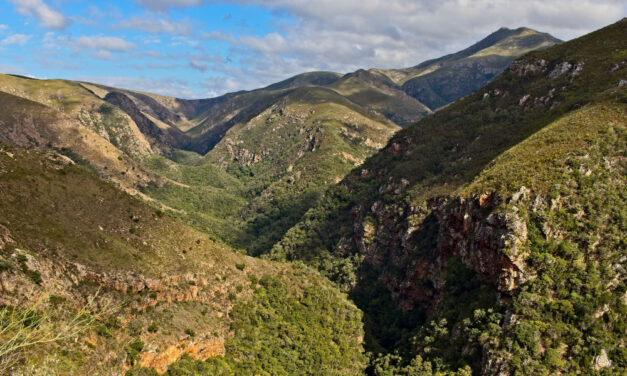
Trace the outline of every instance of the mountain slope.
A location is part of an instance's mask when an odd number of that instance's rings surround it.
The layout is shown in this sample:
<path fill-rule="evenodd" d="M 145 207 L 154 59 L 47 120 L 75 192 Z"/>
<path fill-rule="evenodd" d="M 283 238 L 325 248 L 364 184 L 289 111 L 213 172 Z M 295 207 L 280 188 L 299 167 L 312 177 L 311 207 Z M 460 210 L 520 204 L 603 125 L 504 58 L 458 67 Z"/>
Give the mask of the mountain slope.
<path fill-rule="evenodd" d="M 341 184 L 331 189 L 271 251 L 274 258 L 306 261 L 351 291 L 352 298 L 365 313 L 368 348 L 376 352 L 398 351 L 373 361 L 375 371 L 408 374 L 413 366 L 447 372 L 469 367 L 478 374 L 544 374 L 590 372 L 622 373 L 625 368 L 622 331 L 625 326 L 623 262 L 625 244 L 621 234 L 625 226 L 625 114 L 627 98 L 623 81 L 627 67 L 626 20 L 586 36 L 512 61 L 507 70 L 486 87 L 397 133 L 385 148 L 347 176 Z M 607 355 L 614 362 L 611 368 L 603 361 Z"/>
<path fill-rule="evenodd" d="M 283 102 L 268 109 L 247 123 L 238 125 L 229 130 L 224 138 L 207 155 L 208 160 L 226 170 L 239 176 L 247 190 L 250 199 L 241 214 L 246 223 L 238 237 L 237 246 L 247 249 L 253 255 L 267 252 L 282 236 L 287 229 L 295 224 L 328 186 L 339 181 L 352 169 L 383 146 L 389 137 L 400 128 L 384 119 L 374 120 L 366 112 L 329 89 L 319 88 L 301 88 L 287 95 Z"/>
<path fill-rule="evenodd" d="M 80 307 L 86 305 L 87 309 L 81 316 L 93 317 L 81 333 L 55 342 L 32 346 L 0 356 L 0 368 L 10 373 L 29 372 L 27 368 L 63 374 L 120 374 L 130 367 L 129 375 L 155 373 L 140 367 L 162 371 L 186 368 L 190 363 L 210 374 L 321 374 L 359 374 L 363 368 L 360 315 L 356 308 L 319 276 L 302 267 L 263 261 L 234 253 L 227 247 L 102 181 L 64 156 L 51 152 L 0 145 L 0 212 L 0 301 L 3 319 L 0 339 L 3 344 L 14 335 L 38 337 L 42 330 L 60 330 L 68 325 Z M 29 320 L 40 320 L 35 327 L 24 321 L 22 331 L 7 330 L 6 312 L 18 312 L 29 308 L 35 309 Z M 308 322 L 308 332 L 301 331 L 302 322 Z M 276 362 L 276 355 L 291 361 Z M 260 314 L 267 318 L 263 323 L 257 322 Z"/>
<path fill-rule="evenodd" d="M 545 48 L 562 42 L 548 34 L 539 32 L 526 28 L 510 29 L 502 28 L 475 44 L 459 52 L 436 59 L 427 61 L 411 68 L 396 70 L 376 70 L 375 72 L 386 75 L 397 84 L 409 95 L 415 98 L 433 110 L 452 102 L 457 99 L 473 92 L 490 81 L 506 67 L 515 58 L 531 51 Z"/>
<path fill-rule="evenodd" d="M 34 80 L 10 76 L 0 76 L 0 91 L 39 103 L 57 115 L 52 125 L 40 120 L 35 128 L 46 129 L 64 124 L 67 129 L 61 136 L 56 129 L 54 143 L 41 134 L 38 145 L 52 147 L 94 168 L 100 176 L 117 184 L 128 192 L 140 195 L 162 209 L 169 210 L 187 223 L 254 254 L 265 253 L 315 202 L 328 185 L 338 181 L 353 167 L 375 152 L 398 129 L 396 125 L 406 126 L 432 112 L 429 108 L 405 92 L 397 82 L 380 72 L 360 70 L 343 76 L 330 72 L 314 72 L 302 74 L 262 89 L 227 94 L 217 98 L 194 100 L 184 100 L 88 83 L 56 80 Z M 519 31 L 495 33 L 476 48 L 454 55 L 465 56 L 501 46 L 507 38 L 515 38 Z M 30 113 L 20 111 L 21 104 L 7 109 L 11 119 L 27 124 Z M 256 126 L 262 117 L 268 123 L 262 127 Z M 289 119 L 279 113 L 284 110 L 290 113 Z M 508 54 L 515 55 L 519 45 Z M 442 61 L 459 61 L 449 57 Z"/>
<path fill-rule="evenodd" d="M 198 124 L 185 132 L 193 139 L 188 148 L 203 153 L 208 152 L 202 166 L 216 165 L 238 178 L 243 184 L 245 204 L 229 195 L 227 209 L 219 210 L 220 224 L 201 211 L 194 209 L 207 207 L 202 201 L 203 189 L 199 187 L 190 188 L 168 184 L 161 189 L 150 188 L 144 192 L 171 207 L 185 211 L 184 218 L 197 226 L 255 254 L 265 253 L 301 216 L 314 203 L 326 186 L 340 178 L 355 164 L 364 160 L 395 131 L 387 119 L 404 126 L 430 113 L 429 108 L 405 93 L 400 86 L 383 74 L 361 70 L 341 77 L 330 72 L 314 72 L 300 75 L 259 90 L 235 93 L 204 102 L 204 108 L 194 114 L 191 121 Z M 337 132 L 336 124 L 343 124 L 342 137 L 317 137 L 323 144 L 314 151 L 304 138 L 316 137 L 301 131 L 301 127 L 313 122 L 323 124 L 315 132 L 330 126 Z M 505 35 L 493 35 L 480 45 L 484 50 L 503 42 L 503 38 L 519 35 L 521 31 L 513 31 Z M 349 117 L 371 124 L 365 128 L 345 123 Z M 232 231 L 228 218 L 242 231 Z M 195 197 L 186 203 L 181 203 L 179 197 Z M 289 108 L 290 117 L 282 117 L 280 112 Z M 265 119 L 265 127 L 258 127 L 259 119 Z"/>
<path fill-rule="evenodd" d="M 349 74 L 327 86 L 342 95 L 343 95 L 355 103 L 365 108 L 380 114 L 391 120 L 400 126 L 404 127 L 422 118 L 432 112 L 429 108 L 414 98 L 408 95 L 399 87 L 385 76 L 364 70 L 360 70 Z"/>

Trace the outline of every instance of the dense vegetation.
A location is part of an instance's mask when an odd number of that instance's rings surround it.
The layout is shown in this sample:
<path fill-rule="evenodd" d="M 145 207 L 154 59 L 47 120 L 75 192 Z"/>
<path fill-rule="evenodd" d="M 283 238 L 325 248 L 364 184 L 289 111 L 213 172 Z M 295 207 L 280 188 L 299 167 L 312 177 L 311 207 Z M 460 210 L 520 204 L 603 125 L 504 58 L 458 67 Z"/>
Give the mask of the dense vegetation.
<path fill-rule="evenodd" d="M 235 334 L 226 344 L 226 356 L 211 358 L 203 362 L 190 359 L 183 359 L 171 366 L 166 374 L 174 376 L 191 374 L 217 375 L 361 375 L 365 364 L 365 358 L 356 343 L 360 343 L 362 334 L 361 317 L 349 304 L 337 301 L 337 292 L 327 287 L 318 286 L 306 288 L 299 296 L 291 295 L 285 283 L 281 279 L 267 275 L 258 278 L 251 274 L 251 284 L 255 290 L 252 301 L 237 304 L 230 313 L 232 321 L 230 328 Z M 135 369 L 126 375 L 139 375 L 148 370 Z"/>
<path fill-rule="evenodd" d="M 392 353 L 372 361 L 373 372 L 410 372 L 411 364 L 438 372 L 460 371 L 467 367 L 482 375 L 501 371 L 516 374 L 553 374 L 558 371 L 620 374 L 624 371 L 622 332 L 625 326 L 622 273 L 625 242 L 621 234 L 625 226 L 625 88 L 619 84 L 624 76 L 627 47 L 624 40 L 625 20 L 587 36 L 520 58 L 503 74 L 476 93 L 397 133 L 383 150 L 351 173 L 341 184 L 328 190 L 322 200 L 271 251 L 276 259 L 303 260 L 321 269 L 326 276 L 348 289 L 365 316 L 367 343 L 373 352 Z M 497 292 L 495 279 L 478 284 L 462 270 L 450 271 L 454 257 L 442 271 L 417 278 L 415 272 L 426 259 L 438 266 L 444 249 L 442 213 L 459 210 L 456 197 L 472 199 L 488 191 L 503 198 L 486 212 L 471 213 L 472 218 L 487 227 L 490 213 L 521 219 L 516 222 L 529 231 L 514 255 L 502 246 L 504 256 L 522 258 L 528 279 L 510 293 Z M 614 366 L 604 368 L 598 365 L 606 352 Z M 470 233 L 470 237 L 487 236 L 483 233 Z"/>

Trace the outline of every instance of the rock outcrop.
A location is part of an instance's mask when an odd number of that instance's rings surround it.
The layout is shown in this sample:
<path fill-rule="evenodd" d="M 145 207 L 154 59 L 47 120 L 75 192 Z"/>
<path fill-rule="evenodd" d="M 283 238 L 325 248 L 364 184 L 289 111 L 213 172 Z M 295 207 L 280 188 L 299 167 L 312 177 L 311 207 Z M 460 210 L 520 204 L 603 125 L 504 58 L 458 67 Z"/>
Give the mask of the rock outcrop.
<path fill-rule="evenodd" d="M 496 193 L 486 193 L 475 197 L 450 199 L 442 198 L 430 200 L 426 208 L 409 206 L 401 207 L 394 205 L 387 206 L 381 201 L 375 202 L 366 214 L 361 207 L 353 211 L 353 240 L 365 261 L 382 270 L 381 279 L 390 291 L 402 310 L 412 310 L 417 304 L 430 311 L 435 307 L 446 283 L 445 277 L 447 264 L 453 258 L 458 258 L 469 268 L 476 272 L 478 279 L 492 284 L 499 293 L 509 295 L 527 279 L 524 266 L 525 251 L 523 246 L 527 238 L 526 222 L 514 211 L 496 212 L 505 200 Z M 511 201 L 520 201 L 528 192 L 524 187 L 512 196 Z M 346 249 L 346 239 L 341 245 Z"/>
<path fill-rule="evenodd" d="M 183 340 L 175 344 L 168 346 L 163 352 L 151 351 L 143 353 L 138 363 L 141 367 L 154 369 L 157 373 L 161 374 L 165 373 L 170 365 L 180 359 L 183 355 L 187 355 L 196 360 L 204 361 L 210 357 L 217 356 L 223 356 L 225 353 L 224 342 L 221 338 L 216 340 L 204 342 L 200 341 L 196 342 Z"/>

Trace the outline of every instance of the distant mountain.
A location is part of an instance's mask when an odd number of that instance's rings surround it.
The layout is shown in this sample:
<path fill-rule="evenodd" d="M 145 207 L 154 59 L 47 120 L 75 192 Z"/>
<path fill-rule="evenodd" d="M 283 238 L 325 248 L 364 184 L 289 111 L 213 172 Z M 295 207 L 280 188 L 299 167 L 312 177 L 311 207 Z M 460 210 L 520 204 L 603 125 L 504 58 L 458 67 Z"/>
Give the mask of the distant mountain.
<path fill-rule="evenodd" d="M 395 134 L 386 146 L 326 193 L 269 253 L 275 259 L 305 261 L 345 288 L 364 313 L 367 349 L 382 355 L 370 364 L 377 374 L 412 374 L 481 375 L 624 374 L 627 366 L 624 349 L 625 307 L 625 236 L 627 204 L 626 126 L 627 98 L 627 19 L 572 41 L 524 55 L 514 61 L 488 85 Z M 477 54 L 472 49 L 461 56 Z"/>
<path fill-rule="evenodd" d="M 414 67 L 396 70 L 372 70 L 388 77 L 399 86 L 405 92 L 434 110 L 473 92 L 489 82 L 507 66 L 515 58 L 533 50 L 539 50 L 562 42 L 548 34 L 538 32 L 528 28 L 519 28 L 514 30 L 502 28 L 475 44 L 459 52 L 436 59 L 426 61 Z"/>

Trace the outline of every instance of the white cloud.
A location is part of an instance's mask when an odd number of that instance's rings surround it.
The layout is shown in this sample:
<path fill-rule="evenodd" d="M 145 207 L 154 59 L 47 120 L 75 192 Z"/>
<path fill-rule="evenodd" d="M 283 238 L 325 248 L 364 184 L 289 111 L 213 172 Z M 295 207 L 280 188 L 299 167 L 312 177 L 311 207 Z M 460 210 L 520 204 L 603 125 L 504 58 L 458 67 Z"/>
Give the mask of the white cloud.
<path fill-rule="evenodd" d="M 4 24 L 0 24 L 0 33 L 5 31 L 9 29 L 9 27 L 8 26 Z"/>
<path fill-rule="evenodd" d="M 197 6 L 202 4 L 205 0 L 135 0 L 136 3 L 141 6 L 148 9 L 155 10 L 165 10 L 169 8 L 178 7 L 184 7 Z"/>
<path fill-rule="evenodd" d="M 0 64 L 0 72 L 6 74 L 11 74 L 26 75 L 26 71 L 19 67 L 8 65 L 6 65 Z"/>
<path fill-rule="evenodd" d="M 0 42 L 0 44 L 5 45 L 18 45 L 22 46 L 28 42 L 30 40 L 32 36 L 23 34 L 14 34 L 7 37 Z"/>
<path fill-rule="evenodd" d="M 136 44 L 117 37 L 99 36 L 82 36 L 76 39 L 75 44 L 77 47 L 89 49 L 95 49 L 109 51 L 116 51 L 118 52 L 134 50 L 137 47 Z"/>
<path fill-rule="evenodd" d="M 165 56 L 161 53 L 157 51 L 153 50 L 148 50 L 150 51 L 139 52 L 141 53 L 136 54 L 136 56 L 141 57 L 146 57 L 159 59 L 163 59 L 164 57 Z"/>
<path fill-rule="evenodd" d="M 165 18 L 156 18 L 152 16 L 137 17 L 137 16 L 117 23 L 115 26 L 119 28 L 141 30 L 152 34 L 165 33 L 172 35 L 186 35 L 191 34 L 192 26 L 188 19 L 180 22 L 173 21 Z"/>
<path fill-rule="evenodd" d="M 484 37 L 502 26 L 513 28 L 523 26 L 553 33 L 558 37 L 568 39 L 588 32 L 616 21 L 622 17 L 626 9 L 623 2 L 618 0 L 580 0 L 575 7 L 570 0 L 534 0 L 520 1 L 498 0 L 445 0 L 437 2 L 426 0 L 245 0 L 245 2 L 289 14 L 294 18 L 293 22 L 280 26 L 280 34 L 273 33 L 260 37 L 239 37 L 239 42 L 248 48 L 267 57 L 278 54 L 285 59 L 295 59 L 304 63 L 314 61 L 322 68 L 326 67 L 344 71 L 352 70 L 358 67 L 401 67 L 414 65 L 424 60 L 463 48 Z"/>
<path fill-rule="evenodd" d="M 95 58 L 102 60 L 115 61 L 116 59 L 112 54 L 110 51 L 104 50 L 99 50 L 92 52 L 90 55 Z"/>
<path fill-rule="evenodd" d="M 208 69 L 208 68 L 207 64 L 201 62 L 196 60 L 191 60 L 189 63 L 190 67 L 197 70 L 204 72 Z"/>
<path fill-rule="evenodd" d="M 511 28 L 526 26 L 566 40 L 579 36 L 619 20 L 627 11 L 623 0 L 580 0 L 575 7 L 570 0 L 529 0 L 525 1 L 497 0 L 365 0 L 223 0 L 232 3 L 253 5 L 269 9 L 277 15 L 289 15 L 274 21 L 278 29 L 263 36 L 249 35 L 237 36 L 218 31 L 202 33 L 198 37 L 207 40 L 227 41 L 233 45 L 229 54 L 242 68 L 233 69 L 221 64 L 216 69 L 225 75 L 208 81 L 204 84 L 212 93 L 263 86 L 307 70 L 325 70 L 347 72 L 362 68 L 396 68 L 412 66 L 429 59 L 460 50 L 474 43 L 503 26 Z"/>
<path fill-rule="evenodd" d="M 50 67 L 54 67 L 62 69 L 75 71 L 81 68 L 78 64 L 73 63 L 63 60 L 56 54 L 51 54 L 48 56 L 44 55 L 40 56 L 36 56 L 34 59 L 43 67 L 48 70 Z"/>
<path fill-rule="evenodd" d="M 61 30 L 66 28 L 70 21 L 61 13 L 52 9 L 42 0 L 10 0 L 15 5 L 18 12 L 23 15 L 36 17 L 44 28 Z"/>

